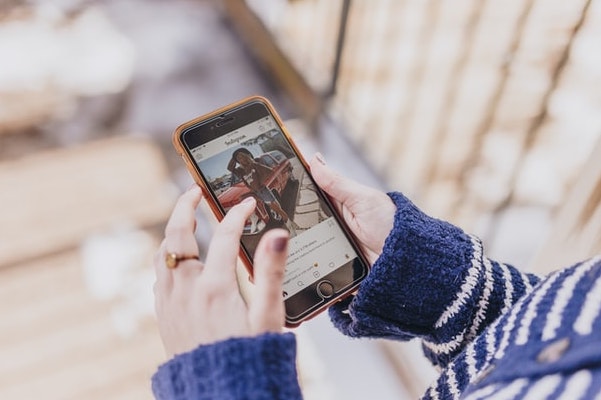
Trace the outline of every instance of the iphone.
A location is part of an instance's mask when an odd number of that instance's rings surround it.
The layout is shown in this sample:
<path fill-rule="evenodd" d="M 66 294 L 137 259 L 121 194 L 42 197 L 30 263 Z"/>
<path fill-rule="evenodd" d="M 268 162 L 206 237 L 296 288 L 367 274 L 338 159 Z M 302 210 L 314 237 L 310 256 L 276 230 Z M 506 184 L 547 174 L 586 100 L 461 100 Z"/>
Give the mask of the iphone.
<path fill-rule="evenodd" d="M 256 210 L 246 222 L 241 239 L 240 255 L 251 275 L 254 252 L 261 237 L 269 229 L 280 227 L 291 232 L 282 295 L 286 311 L 286 325 L 292 327 L 314 316 L 335 302 L 352 293 L 367 275 L 369 266 L 349 231 L 326 195 L 321 191 L 312 178 L 307 164 L 298 150 L 270 102 L 262 97 L 254 96 L 235 103 L 183 124 L 176 129 L 173 136 L 173 143 L 197 183 L 201 186 L 213 212 L 220 221 L 231 207 L 249 196 L 255 197 L 257 204 Z"/>

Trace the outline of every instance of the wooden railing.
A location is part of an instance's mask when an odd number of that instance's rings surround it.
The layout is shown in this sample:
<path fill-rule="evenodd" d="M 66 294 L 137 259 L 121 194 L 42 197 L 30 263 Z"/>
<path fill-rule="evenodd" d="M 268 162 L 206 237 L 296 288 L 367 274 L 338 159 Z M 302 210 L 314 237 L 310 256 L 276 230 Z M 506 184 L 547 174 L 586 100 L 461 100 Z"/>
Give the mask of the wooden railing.
<path fill-rule="evenodd" d="M 333 118 L 389 187 L 403 191 L 429 212 L 492 238 L 505 212 L 515 207 L 533 207 L 554 213 L 562 203 L 601 134 L 600 106 L 601 60 L 594 55 L 601 24 L 600 7 L 590 0 L 564 1 L 535 0 L 502 2 L 462 0 L 453 2 L 410 0 L 401 1 L 331 0 L 263 1 L 223 0 L 229 16 L 259 57 L 290 92 L 305 115 L 313 121 L 322 116 Z M 245 18 L 255 20 L 254 26 L 237 23 Z M 267 56 L 263 48 L 278 48 Z"/>
<path fill-rule="evenodd" d="M 320 117 L 332 118 L 389 188 L 406 192 L 424 210 L 482 236 L 489 250 L 513 263 L 542 273 L 601 251 L 601 112 L 601 58 L 597 56 L 601 25 L 601 1 L 525 0 L 491 1 L 465 0 L 446 1 L 428 0 L 298 0 L 294 1 L 222 0 L 228 15 L 264 64 L 291 94 L 304 115 L 315 127 Z M 416 397 L 432 374 L 412 374 L 414 349 L 388 346 L 405 384 Z M 250 14 L 256 23 L 251 27 L 237 22 Z M 278 48 L 265 58 L 262 48 Z"/>

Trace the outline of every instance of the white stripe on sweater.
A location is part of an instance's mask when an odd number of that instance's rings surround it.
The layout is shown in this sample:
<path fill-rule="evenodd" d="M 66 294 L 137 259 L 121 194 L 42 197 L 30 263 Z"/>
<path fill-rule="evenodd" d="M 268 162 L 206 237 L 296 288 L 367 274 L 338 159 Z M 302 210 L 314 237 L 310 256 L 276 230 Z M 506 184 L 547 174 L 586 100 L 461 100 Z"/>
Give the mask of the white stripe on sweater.
<path fill-rule="evenodd" d="M 473 381 L 477 375 L 478 372 L 476 368 L 475 342 L 471 342 L 467 347 L 465 353 L 465 359 L 467 366 L 467 370 L 468 374 L 469 382 Z"/>
<path fill-rule="evenodd" d="M 584 399 L 585 394 L 589 388 L 592 382 L 592 375 L 590 371 L 586 370 L 581 370 L 575 374 L 570 377 L 563 391 L 557 400 L 573 400 Z"/>
<path fill-rule="evenodd" d="M 525 344 L 528 340 L 530 326 L 535 317 L 538 315 L 537 310 L 538 305 L 550 288 L 560 275 L 560 272 L 552 273 L 542 286 L 538 288 L 530 302 L 522 319 L 522 322 L 517 334 L 516 344 L 521 345 Z"/>
<path fill-rule="evenodd" d="M 593 289 L 589 292 L 587 294 L 584 305 L 581 312 L 575 322 L 573 327 L 575 331 L 581 335 L 588 335 L 592 333 L 594 321 L 598 318 L 601 308 L 601 277 L 596 280 Z"/>
<path fill-rule="evenodd" d="M 498 348 L 495 354 L 495 359 L 501 359 L 504 355 L 505 350 L 509 344 L 509 339 L 514 329 L 517 315 L 521 310 L 527 297 L 528 296 L 523 296 L 516 304 L 511 311 L 505 323 L 501 328 L 503 332 L 502 338 Z"/>
<path fill-rule="evenodd" d="M 522 378 L 514 381 L 509 385 L 505 387 L 488 398 L 490 400 L 514 400 L 519 393 L 521 392 L 528 382 L 526 378 Z"/>
<path fill-rule="evenodd" d="M 470 394 L 465 400 L 479 400 L 484 399 L 486 398 L 496 390 L 496 386 L 494 385 L 489 385 Z"/>
<path fill-rule="evenodd" d="M 438 387 L 436 383 L 432 386 L 431 386 L 428 392 L 432 400 L 439 400 L 439 396 L 438 393 L 436 389 Z"/>
<path fill-rule="evenodd" d="M 425 347 L 434 353 L 438 355 L 443 354 L 448 354 L 457 349 L 464 340 L 465 335 L 467 330 L 463 330 L 462 332 L 457 335 L 451 340 L 447 342 L 443 343 L 435 343 L 424 339 L 422 342 Z"/>
<path fill-rule="evenodd" d="M 486 335 L 481 336 L 475 341 L 469 344 L 466 349 L 466 361 L 468 368 L 469 383 L 471 383 L 478 377 L 480 372 L 484 370 L 489 366 L 495 350 L 495 334 L 500 318 L 498 318 L 488 327 Z M 480 369 L 476 369 L 476 347 L 480 341 L 484 340 L 486 345 L 486 354 Z M 483 354 L 479 354 L 480 359 Z"/>
<path fill-rule="evenodd" d="M 454 301 L 442 314 L 435 324 L 435 328 L 440 328 L 446 324 L 450 319 L 452 317 L 457 314 L 465 303 L 467 299 L 471 296 L 474 289 L 478 283 L 478 278 L 480 274 L 482 254 L 482 246 L 477 238 L 469 236 L 472 242 L 473 252 L 471 261 L 472 265 L 468 271 L 468 275 L 461 286 L 461 290 L 457 295 Z"/>
<path fill-rule="evenodd" d="M 561 374 L 555 374 L 546 376 L 545 376 L 537 381 L 532 385 L 529 388 L 523 399 L 524 400 L 536 400 L 545 399 L 549 397 L 557 388 L 561 382 Z"/>
<path fill-rule="evenodd" d="M 497 318 L 488 328 L 487 327 L 488 331 L 485 338 L 486 342 L 486 350 L 487 352 L 484 365 L 483 364 L 482 368 L 486 368 L 492 359 L 494 354 L 496 350 L 496 335 L 501 319 L 502 318 Z"/>
<path fill-rule="evenodd" d="M 524 282 L 525 288 L 526 293 L 527 293 L 531 292 L 533 287 L 529 280 L 528 276 L 524 273 L 520 271 L 520 276 Z"/>
<path fill-rule="evenodd" d="M 446 381 L 449 389 L 450 394 L 452 395 L 452 399 L 459 399 L 460 393 L 454 369 L 455 365 L 456 364 L 452 363 L 448 365 L 448 366 L 446 374 L 447 374 L 448 378 Z"/>
<path fill-rule="evenodd" d="M 423 342 L 426 347 L 437 354 L 443 353 L 447 354 L 458 348 L 461 343 L 465 340 L 470 340 L 477 336 L 477 331 L 486 316 L 487 308 L 493 288 L 492 265 L 488 259 L 484 259 L 485 273 L 485 285 L 482 296 L 478 304 L 478 309 L 467 336 L 465 330 L 448 342 L 440 344 L 425 340 Z"/>
<path fill-rule="evenodd" d="M 573 328 L 576 332 L 582 335 L 587 335 L 592 333 L 593 325 L 595 321 L 598 317 L 601 310 L 601 277 L 598 277 L 592 289 L 587 293 L 585 301 L 580 313 L 575 322 Z"/>
<path fill-rule="evenodd" d="M 561 287 L 556 293 L 553 305 L 548 313 L 542 336 L 542 340 L 550 340 L 556 337 L 556 331 L 561 326 L 563 314 L 566 307 L 573 296 L 575 288 L 583 277 L 595 264 L 597 260 L 593 259 L 575 269 L 574 273 L 563 280 Z"/>
<path fill-rule="evenodd" d="M 485 283 L 483 293 L 478 304 L 478 308 L 467 337 L 467 340 L 471 340 L 473 338 L 477 336 L 477 332 L 480 326 L 486 317 L 486 315 L 491 294 L 493 290 L 493 285 L 492 266 L 490 260 L 484 257 L 485 277 Z"/>
<path fill-rule="evenodd" d="M 505 313 L 509 309 L 512 307 L 514 288 L 513 286 L 511 273 L 508 267 L 503 264 L 499 264 L 503 272 L 503 279 L 505 283 L 505 291 L 504 306 L 501 313 Z"/>

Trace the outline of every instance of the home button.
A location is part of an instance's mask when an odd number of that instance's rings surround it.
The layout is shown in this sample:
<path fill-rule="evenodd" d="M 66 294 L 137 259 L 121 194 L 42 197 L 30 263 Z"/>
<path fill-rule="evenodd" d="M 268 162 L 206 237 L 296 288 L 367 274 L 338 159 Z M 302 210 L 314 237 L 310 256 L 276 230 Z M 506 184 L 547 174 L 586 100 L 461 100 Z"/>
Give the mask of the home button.
<path fill-rule="evenodd" d="M 334 288 L 332 284 L 330 282 L 326 281 L 322 281 L 322 282 L 318 284 L 317 289 L 318 294 L 324 298 L 326 299 L 332 297 L 334 294 Z"/>

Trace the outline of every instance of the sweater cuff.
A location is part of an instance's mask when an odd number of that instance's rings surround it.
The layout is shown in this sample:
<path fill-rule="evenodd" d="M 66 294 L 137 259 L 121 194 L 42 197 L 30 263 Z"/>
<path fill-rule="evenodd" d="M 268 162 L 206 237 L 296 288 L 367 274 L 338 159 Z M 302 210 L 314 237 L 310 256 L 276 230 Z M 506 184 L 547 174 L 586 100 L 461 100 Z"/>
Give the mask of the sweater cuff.
<path fill-rule="evenodd" d="M 295 358 L 296 358 L 296 340 L 292 333 L 266 333 L 256 337 L 234 338 L 207 345 L 202 345 L 189 352 L 178 355 L 159 367 L 152 379 L 152 389 L 156 398 L 160 400 L 168 399 L 173 400 L 193 399 L 197 400 L 212 399 L 247 399 L 251 400 L 268 399 L 301 399 L 301 393 L 297 378 Z"/>
<path fill-rule="evenodd" d="M 479 264 L 482 258 L 480 242 L 449 223 L 428 216 L 421 211 L 403 195 L 399 193 L 388 193 L 397 208 L 395 215 L 393 228 L 386 240 L 381 254 L 355 296 L 330 308 L 330 316 L 335 326 L 345 334 L 355 337 L 380 337 L 401 340 L 408 340 L 414 337 L 427 335 L 444 312 L 445 307 L 452 302 L 456 294 L 456 282 L 464 282 L 473 263 L 473 257 L 479 258 Z"/>

